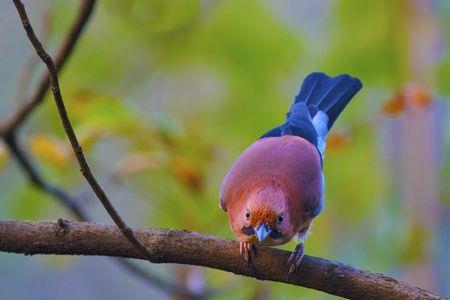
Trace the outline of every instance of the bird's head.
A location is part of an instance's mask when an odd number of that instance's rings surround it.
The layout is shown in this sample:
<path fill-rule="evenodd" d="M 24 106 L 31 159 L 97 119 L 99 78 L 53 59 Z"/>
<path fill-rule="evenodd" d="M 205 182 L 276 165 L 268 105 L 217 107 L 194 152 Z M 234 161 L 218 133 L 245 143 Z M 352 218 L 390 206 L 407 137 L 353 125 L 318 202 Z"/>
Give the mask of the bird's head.
<path fill-rule="evenodd" d="M 235 222 L 235 231 L 241 240 L 263 245 L 278 245 L 286 243 L 292 239 L 294 232 L 291 222 L 290 210 L 287 204 L 287 196 L 279 185 L 270 185 L 254 189 L 247 196 L 245 204 L 237 214 Z"/>

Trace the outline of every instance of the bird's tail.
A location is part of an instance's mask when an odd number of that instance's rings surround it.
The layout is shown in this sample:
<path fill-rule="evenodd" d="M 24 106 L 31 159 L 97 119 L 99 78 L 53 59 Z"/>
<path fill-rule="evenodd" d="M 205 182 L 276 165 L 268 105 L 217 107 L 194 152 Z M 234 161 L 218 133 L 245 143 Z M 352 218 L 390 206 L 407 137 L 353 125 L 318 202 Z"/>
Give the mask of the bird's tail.
<path fill-rule="evenodd" d="M 306 104 L 310 113 L 312 120 L 320 110 L 328 116 L 327 129 L 329 131 L 338 117 L 355 94 L 362 88 L 362 84 L 359 79 L 350 76 L 345 74 L 334 77 L 330 77 L 323 73 L 316 72 L 311 74 L 306 77 L 297 96 L 291 109 L 291 112 L 295 111 L 297 104 L 302 102 Z"/>
<path fill-rule="evenodd" d="M 316 145 L 320 152 L 323 153 L 325 146 L 325 140 L 329 131 L 340 114 L 344 109 L 354 95 L 363 87 L 359 79 L 346 75 L 340 75 L 336 77 L 330 77 L 322 73 L 317 72 L 307 76 L 303 82 L 299 92 L 287 115 L 285 123 L 265 133 L 261 138 L 289 135 L 299 136 Z"/>

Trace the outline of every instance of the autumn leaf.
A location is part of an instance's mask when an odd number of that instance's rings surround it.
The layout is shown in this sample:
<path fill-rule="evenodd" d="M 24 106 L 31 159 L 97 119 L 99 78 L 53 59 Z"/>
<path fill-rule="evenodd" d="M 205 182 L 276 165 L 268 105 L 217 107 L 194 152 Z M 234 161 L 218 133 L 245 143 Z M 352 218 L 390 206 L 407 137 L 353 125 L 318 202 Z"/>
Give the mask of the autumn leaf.
<path fill-rule="evenodd" d="M 394 116 L 399 114 L 407 110 L 409 111 L 414 110 L 422 110 L 430 105 L 431 101 L 431 96 L 427 90 L 415 84 L 408 84 L 403 87 L 395 92 L 392 97 L 385 101 L 383 105 L 382 110 L 386 115 L 390 116 Z"/>
<path fill-rule="evenodd" d="M 326 147 L 327 151 L 335 152 L 344 149 L 349 143 L 351 139 L 350 135 L 346 132 L 336 133 L 334 133 L 333 132 L 328 135 L 326 143 Z"/>
<path fill-rule="evenodd" d="M 191 160 L 185 157 L 178 157 L 173 159 L 170 165 L 170 171 L 172 174 L 180 183 L 194 191 L 199 192 L 204 189 L 204 177 L 203 173 L 199 167 Z"/>
<path fill-rule="evenodd" d="M 417 108 L 421 109 L 425 108 L 429 106 L 431 102 L 431 96 L 427 90 L 417 85 L 409 85 L 406 90 L 407 98 L 406 96 L 408 106 L 412 108 Z"/>
<path fill-rule="evenodd" d="M 64 168 L 70 167 L 69 166 L 71 159 L 70 151 L 66 145 L 62 140 L 42 134 L 37 134 L 31 138 L 30 143 L 32 153 L 37 157 L 48 163 L 57 167 Z"/>
<path fill-rule="evenodd" d="M 403 91 L 396 91 L 393 96 L 386 101 L 384 102 L 382 110 L 386 115 L 390 116 L 394 116 L 399 114 L 404 111 L 405 107 L 405 102 L 404 98 Z"/>

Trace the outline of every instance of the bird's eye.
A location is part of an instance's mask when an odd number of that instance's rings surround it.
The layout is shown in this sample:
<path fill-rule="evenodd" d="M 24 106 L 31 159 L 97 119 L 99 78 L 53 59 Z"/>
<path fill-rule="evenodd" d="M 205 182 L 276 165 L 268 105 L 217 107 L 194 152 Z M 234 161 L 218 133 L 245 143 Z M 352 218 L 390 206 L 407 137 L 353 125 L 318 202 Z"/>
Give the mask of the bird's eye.
<path fill-rule="evenodd" d="M 278 220 L 279 225 L 281 222 L 282 224 L 283 219 L 283 215 L 279 215 Z"/>
<path fill-rule="evenodd" d="M 248 221 L 250 218 L 250 213 L 247 209 L 245 216 Z"/>

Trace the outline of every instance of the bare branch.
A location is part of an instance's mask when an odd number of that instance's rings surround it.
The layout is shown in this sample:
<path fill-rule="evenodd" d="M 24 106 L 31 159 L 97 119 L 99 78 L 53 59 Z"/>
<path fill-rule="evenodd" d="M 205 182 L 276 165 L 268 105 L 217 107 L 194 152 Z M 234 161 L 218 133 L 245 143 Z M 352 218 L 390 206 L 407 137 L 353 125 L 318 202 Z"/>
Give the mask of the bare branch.
<path fill-rule="evenodd" d="M 46 64 L 49 74 L 52 91 L 54 98 L 64 129 L 69 140 L 80 167 L 81 172 L 104 207 L 107 212 L 124 235 L 144 257 L 151 261 L 152 257 L 149 252 L 135 236 L 130 227 L 125 223 L 112 204 L 106 194 L 93 175 L 87 162 L 72 126 L 65 107 L 59 84 L 57 69 L 50 55 L 44 49 L 41 43 L 35 34 L 27 15 L 24 5 L 20 0 L 13 0 L 22 22 L 24 28 L 30 41 L 41 59 Z"/>
<path fill-rule="evenodd" d="M 61 70 L 74 48 L 79 39 L 84 28 L 93 12 L 97 0 L 83 0 L 75 18 L 74 22 L 66 36 L 64 41 L 56 55 L 55 63 L 56 69 Z M 47 72 L 44 72 L 38 82 L 39 82 L 32 97 L 19 108 L 17 112 L 10 117 L 0 128 L 0 135 L 15 131 L 24 121 L 29 115 L 42 101 L 46 93 L 50 86 L 50 79 Z"/>
<path fill-rule="evenodd" d="M 156 263 L 174 263 L 196 265 L 218 269 L 259 279 L 282 282 L 314 289 L 350 299 L 445 299 L 422 289 L 380 274 L 354 268 L 342 263 L 305 255 L 297 272 L 291 276 L 288 283 L 286 265 L 290 252 L 273 248 L 261 247 L 257 248 L 257 256 L 253 274 L 241 260 L 238 242 L 184 230 L 134 228 L 134 232 L 145 244 L 150 251 L 152 261 Z M 57 222 L 36 222 L 0 221 L 0 251 L 26 254 L 97 255 L 144 259 L 143 255 L 130 245 L 115 226 L 81 222 L 72 222 L 67 224 L 64 231 Z"/>

